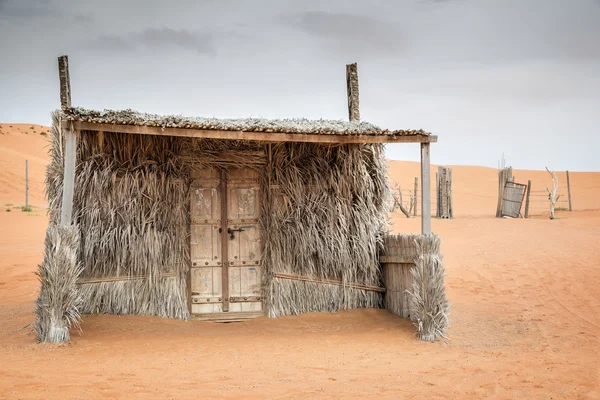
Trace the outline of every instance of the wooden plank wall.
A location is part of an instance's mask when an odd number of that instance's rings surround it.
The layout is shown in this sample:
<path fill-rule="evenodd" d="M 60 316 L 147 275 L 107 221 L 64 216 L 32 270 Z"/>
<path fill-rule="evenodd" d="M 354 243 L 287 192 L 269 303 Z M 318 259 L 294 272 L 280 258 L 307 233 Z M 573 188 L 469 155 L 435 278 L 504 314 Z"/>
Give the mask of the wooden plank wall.
<path fill-rule="evenodd" d="M 415 264 L 414 263 L 417 253 L 416 245 L 411 237 L 403 238 L 395 235 L 391 235 L 384 238 L 385 246 L 385 255 L 380 256 L 380 261 L 383 267 L 384 280 L 386 289 L 385 296 L 385 307 L 394 314 L 404 318 L 410 318 L 410 297 L 409 292 L 412 292 L 413 278 L 411 271 Z"/>
<path fill-rule="evenodd" d="M 452 169 L 441 166 L 439 166 L 436 174 L 437 204 L 437 212 L 436 216 L 439 218 L 453 218 L 452 193 Z"/>
<path fill-rule="evenodd" d="M 387 263 L 383 265 L 386 289 L 385 300 L 385 306 L 394 314 L 404 318 L 410 318 L 410 298 L 408 292 L 412 291 L 413 279 L 410 269 L 415 265 L 412 263 Z"/>

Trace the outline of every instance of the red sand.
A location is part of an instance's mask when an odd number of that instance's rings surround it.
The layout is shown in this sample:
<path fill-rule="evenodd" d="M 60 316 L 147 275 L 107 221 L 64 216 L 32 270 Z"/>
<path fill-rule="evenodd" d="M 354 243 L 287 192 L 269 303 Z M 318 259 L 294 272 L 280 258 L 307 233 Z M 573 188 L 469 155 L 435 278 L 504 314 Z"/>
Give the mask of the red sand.
<path fill-rule="evenodd" d="M 73 344 L 58 346 L 36 344 L 30 325 L 39 285 L 33 271 L 42 259 L 43 240 L 47 221 L 43 209 L 26 214 L 16 209 L 7 213 L 5 203 L 20 204 L 20 188 L 14 177 L 18 176 L 22 158 L 37 159 L 40 167 L 33 178 L 42 188 L 44 164 L 47 160 L 39 137 L 14 132 L 0 137 L 0 321 L 0 398 L 38 399 L 125 398 L 358 398 L 378 396 L 384 398 L 600 398 L 600 294 L 600 211 L 560 212 L 558 221 L 545 218 L 511 220 L 490 218 L 495 211 L 496 172 L 492 169 L 473 167 L 454 167 L 456 220 L 433 220 L 433 230 L 441 235 L 447 272 L 447 293 L 452 305 L 450 341 L 431 344 L 416 340 L 411 322 L 396 317 L 384 310 L 358 310 L 329 314 L 313 314 L 275 319 L 262 318 L 244 323 L 220 324 L 196 321 L 187 322 L 150 317 L 85 316 L 82 336 L 73 335 Z M 572 175 L 575 207 L 598 209 L 600 173 Z M 391 174 L 412 182 L 418 165 L 391 161 Z M 419 220 L 395 215 L 393 221 L 394 231 L 419 232 Z M 543 185 L 545 172 L 536 171 L 523 177 Z M 34 204 L 43 205 L 42 191 L 34 191 Z"/>

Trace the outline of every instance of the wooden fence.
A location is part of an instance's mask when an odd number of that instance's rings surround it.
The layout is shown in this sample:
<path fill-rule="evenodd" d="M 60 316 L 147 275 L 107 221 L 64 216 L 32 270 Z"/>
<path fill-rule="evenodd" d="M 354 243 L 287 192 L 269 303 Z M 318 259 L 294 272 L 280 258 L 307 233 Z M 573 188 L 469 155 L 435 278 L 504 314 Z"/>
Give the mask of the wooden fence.
<path fill-rule="evenodd" d="M 435 187 L 435 196 L 431 196 L 430 213 L 439 218 L 453 218 L 452 183 L 452 169 L 440 166 L 436 174 Z M 422 195 L 417 177 L 415 177 L 414 185 L 414 189 L 404 189 L 396 187 L 391 190 L 396 204 L 394 208 L 398 209 L 408 217 L 413 217 L 420 216 L 422 211 L 418 205 L 421 204 Z"/>

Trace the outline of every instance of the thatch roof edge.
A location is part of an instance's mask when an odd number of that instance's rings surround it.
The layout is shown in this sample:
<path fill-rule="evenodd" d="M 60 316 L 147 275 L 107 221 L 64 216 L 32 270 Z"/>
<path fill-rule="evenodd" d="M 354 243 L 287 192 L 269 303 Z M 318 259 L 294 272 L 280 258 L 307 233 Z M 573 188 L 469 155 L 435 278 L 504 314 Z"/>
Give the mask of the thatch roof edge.
<path fill-rule="evenodd" d="M 394 130 L 382 129 L 368 122 L 346 121 L 337 120 L 281 119 L 249 118 L 224 119 L 201 117 L 187 117 L 176 115 L 162 115 L 142 113 L 130 109 L 122 110 L 109 110 L 99 111 L 76 107 L 62 110 L 66 119 L 73 121 L 108 124 L 158 127 L 169 128 L 186 128 L 208 130 L 291 133 L 322 135 L 339 135 L 396 136 L 430 136 L 430 133 L 423 130 Z"/>

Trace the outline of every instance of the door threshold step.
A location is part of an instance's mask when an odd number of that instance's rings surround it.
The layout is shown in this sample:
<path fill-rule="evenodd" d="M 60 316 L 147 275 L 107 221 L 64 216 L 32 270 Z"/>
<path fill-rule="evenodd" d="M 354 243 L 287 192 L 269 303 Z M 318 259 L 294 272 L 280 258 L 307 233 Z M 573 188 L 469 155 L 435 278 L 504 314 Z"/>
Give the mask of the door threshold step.
<path fill-rule="evenodd" d="M 208 321 L 215 322 L 239 322 L 264 316 L 264 312 L 221 312 L 217 313 L 199 313 L 191 315 L 191 319 L 196 320 Z"/>

